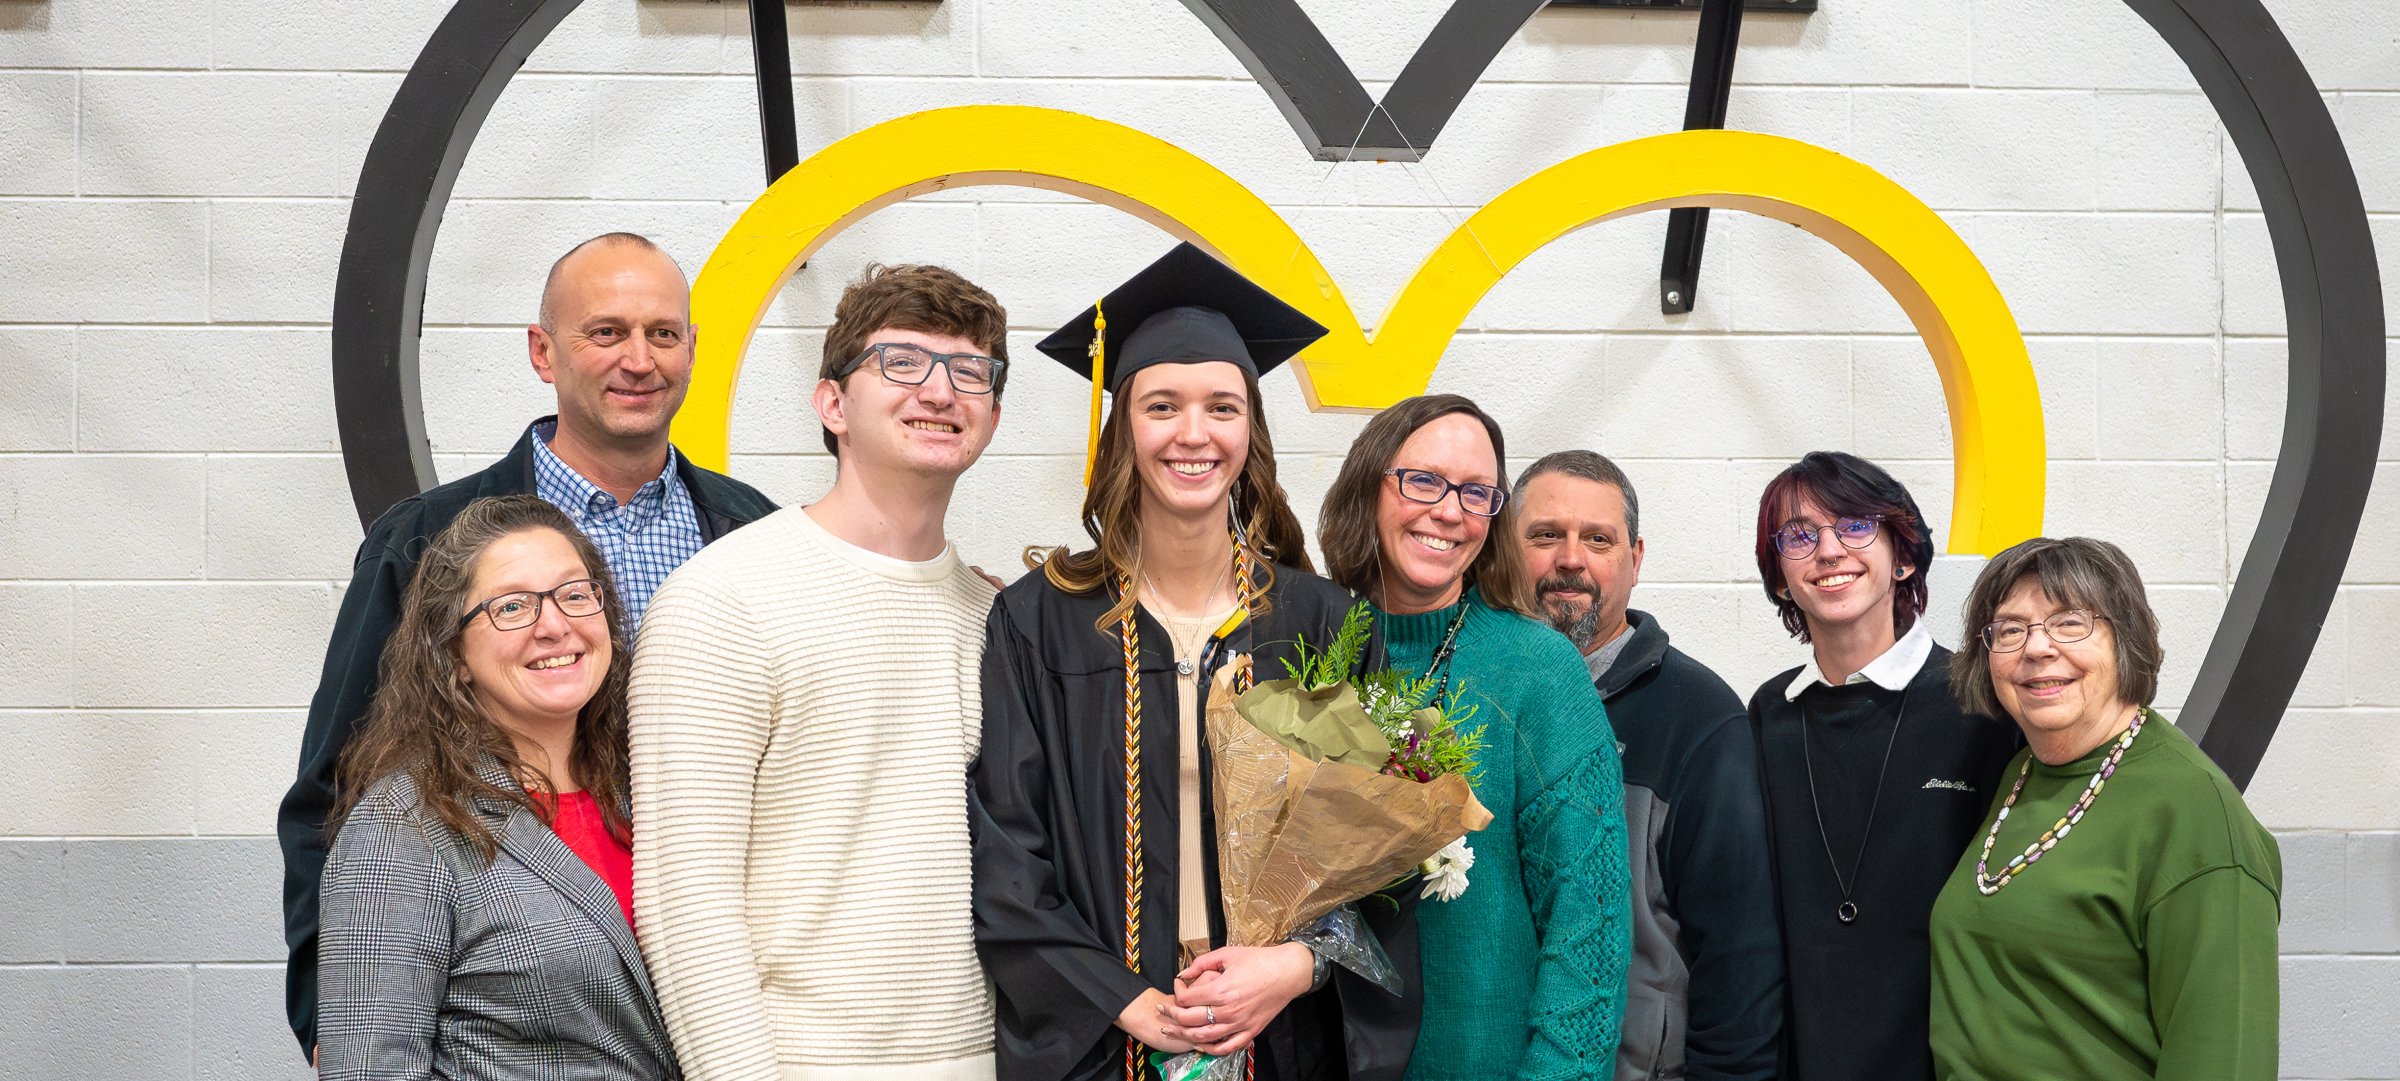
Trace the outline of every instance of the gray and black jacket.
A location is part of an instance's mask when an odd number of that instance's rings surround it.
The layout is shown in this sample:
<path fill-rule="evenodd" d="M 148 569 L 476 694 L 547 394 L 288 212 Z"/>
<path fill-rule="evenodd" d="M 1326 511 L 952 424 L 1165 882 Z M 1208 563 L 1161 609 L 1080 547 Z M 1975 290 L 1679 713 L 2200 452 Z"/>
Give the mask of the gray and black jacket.
<path fill-rule="evenodd" d="M 1628 611 L 1630 641 L 1596 682 L 1621 745 L 1633 887 L 1634 946 L 1616 1080 L 1769 1081 L 1777 1076 L 1783 1020 L 1784 968 L 1757 751 L 1741 699 L 1713 671 L 1669 645 L 1666 631 L 1647 613 Z"/>

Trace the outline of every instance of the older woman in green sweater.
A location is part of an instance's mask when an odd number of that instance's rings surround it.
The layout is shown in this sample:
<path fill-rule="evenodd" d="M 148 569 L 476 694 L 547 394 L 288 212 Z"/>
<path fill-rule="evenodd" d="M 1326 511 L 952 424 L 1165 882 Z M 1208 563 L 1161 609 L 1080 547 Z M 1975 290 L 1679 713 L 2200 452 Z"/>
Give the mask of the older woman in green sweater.
<path fill-rule="evenodd" d="M 1452 900 L 1429 899 L 1417 910 L 1425 1000 L 1418 1040 L 1406 1076 L 1412 1081 L 1502 1078 L 1603 1079 L 1613 1075 L 1630 950 L 1630 901 L 1621 769 L 1603 706 L 1576 647 L 1537 618 L 1519 546 L 1486 541 L 1515 535 L 1501 473 L 1504 445 L 1498 424 L 1463 396 L 1433 395 L 1406 400 L 1378 414 L 1357 438 L 1324 503 L 1319 537 L 1332 579 L 1373 601 L 1389 666 L 1436 676 L 1452 704 L 1472 707 L 1484 734 L 1471 785 L 1495 821 L 1468 839 L 1474 853 L 1470 887 Z"/>
<path fill-rule="evenodd" d="M 1977 633 L 1954 657 L 1952 682 L 1965 709 L 2014 718 L 2030 745 L 2008 772 L 2014 779 L 1939 896 L 1931 919 L 1932 1041 L 1938 1077 L 1963 1081 L 2190 1079 L 2269 1081 L 2277 1075 L 2279 862 L 2277 846 L 2228 779 L 2190 739 L 2151 709 L 2162 652 L 2138 571 L 2117 546 L 2088 538 L 2036 538 L 2006 550 L 1985 567 L 1968 598 L 1968 626 Z"/>

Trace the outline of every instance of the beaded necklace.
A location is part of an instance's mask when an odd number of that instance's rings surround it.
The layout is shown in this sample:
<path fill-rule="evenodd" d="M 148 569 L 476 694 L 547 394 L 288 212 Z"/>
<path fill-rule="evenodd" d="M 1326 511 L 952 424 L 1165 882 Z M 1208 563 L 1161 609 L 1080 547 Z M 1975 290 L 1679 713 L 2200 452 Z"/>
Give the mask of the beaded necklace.
<path fill-rule="evenodd" d="M 1996 875 L 1988 873 L 1988 862 L 1999 833 L 2024 786 L 2034 757 L 2029 751 L 2015 783 L 1999 811 L 1983 843 L 1977 864 L 1977 886 L 1982 895 L 1993 896 L 2066 837 L 2087 811 L 2139 734 L 2147 718 L 2147 710 L 2137 713 L 2134 720 L 2068 813 L 2014 858 Z"/>

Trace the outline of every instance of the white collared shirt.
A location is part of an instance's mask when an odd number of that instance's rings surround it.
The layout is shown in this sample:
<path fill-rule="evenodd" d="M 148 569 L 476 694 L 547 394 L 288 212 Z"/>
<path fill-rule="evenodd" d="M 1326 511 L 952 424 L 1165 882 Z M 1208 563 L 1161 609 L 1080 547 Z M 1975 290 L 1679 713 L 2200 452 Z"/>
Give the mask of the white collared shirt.
<path fill-rule="evenodd" d="M 1926 662 L 1935 644 L 1921 617 L 1895 644 L 1845 680 L 1847 684 L 1870 682 L 1890 691 L 1904 691 Z M 1797 699 L 1806 689 L 1819 684 L 1830 684 L 1816 663 L 1812 652 L 1810 658 L 1784 691 L 1787 701 Z"/>

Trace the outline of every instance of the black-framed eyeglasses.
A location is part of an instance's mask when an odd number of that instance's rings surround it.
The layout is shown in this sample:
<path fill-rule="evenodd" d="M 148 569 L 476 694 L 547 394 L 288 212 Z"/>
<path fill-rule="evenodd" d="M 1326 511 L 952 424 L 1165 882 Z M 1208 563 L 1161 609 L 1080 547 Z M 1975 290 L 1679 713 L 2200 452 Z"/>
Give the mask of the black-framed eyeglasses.
<path fill-rule="evenodd" d="M 1007 362 L 993 357 L 971 353 L 939 353 L 906 343 L 875 343 L 835 373 L 834 378 L 842 379 L 873 357 L 883 378 L 894 384 L 912 386 L 923 385 L 937 366 L 944 368 L 952 388 L 962 394 L 978 395 L 991 393 L 1004 373 Z"/>
<path fill-rule="evenodd" d="M 1872 545 L 1884 515 L 1865 516 L 1839 516 L 1829 526 L 1813 526 L 1796 520 L 1785 524 L 1772 534 L 1773 544 L 1784 558 L 1797 560 L 1808 558 L 1818 549 L 1821 535 L 1828 530 L 1848 549 L 1863 549 Z"/>
<path fill-rule="evenodd" d="M 531 626 L 539 620 L 544 602 L 556 603 L 562 615 L 579 618 L 600 614 L 605 605 L 604 588 L 596 579 L 582 579 L 566 582 L 550 590 L 512 592 L 485 600 L 468 611 L 458 625 L 462 632 L 478 614 L 486 616 L 497 631 L 511 631 Z"/>
<path fill-rule="evenodd" d="M 1403 468 L 1387 468 L 1385 474 L 1396 478 L 1401 495 L 1416 503 L 1437 504 L 1453 491 L 1457 492 L 1461 510 L 1487 518 L 1496 516 L 1505 504 L 1508 494 L 1504 489 L 1479 483 L 1454 483 L 1439 474 L 1428 471 Z"/>
<path fill-rule="evenodd" d="M 2009 653 L 2019 651 L 2027 645 L 2035 628 L 2043 629 L 2055 644 L 2069 644 L 2087 639 L 2093 634 L 2099 622 L 2108 618 L 2085 610 L 2075 609 L 2056 614 L 2042 622 L 2030 622 L 2014 619 L 1995 620 L 1981 629 L 1980 636 L 1988 651 L 1994 653 Z"/>

